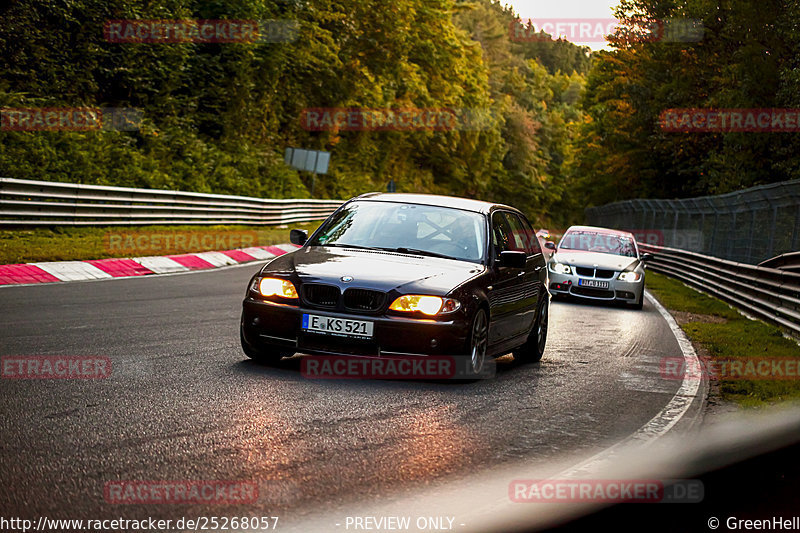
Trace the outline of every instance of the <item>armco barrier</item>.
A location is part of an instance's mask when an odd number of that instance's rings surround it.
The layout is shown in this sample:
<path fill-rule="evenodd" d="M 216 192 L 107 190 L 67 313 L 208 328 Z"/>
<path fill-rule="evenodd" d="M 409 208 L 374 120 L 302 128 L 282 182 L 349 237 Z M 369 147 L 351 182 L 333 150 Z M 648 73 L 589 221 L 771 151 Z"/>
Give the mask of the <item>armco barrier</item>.
<path fill-rule="evenodd" d="M 800 273 L 800 252 L 789 252 L 764 261 L 759 264 L 759 266 L 773 268 L 777 268 L 777 269 Z"/>
<path fill-rule="evenodd" d="M 712 294 L 745 311 L 759 318 L 782 326 L 790 330 L 796 335 L 800 334 L 800 273 L 779 269 L 736 262 L 672 248 L 643 245 L 639 244 L 641 249 L 653 254 L 653 259 L 647 264 L 649 269 L 680 279 L 690 285 Z"/>
<path fill-rule="evenodd" d="M 305 222 L 324 219 L 342 204 L 340 200 L 284 199 L 270 199 L 151 189 L 144 189 L 0 178 L 0 226 L 48 226 L 151 225 L 229 224 L 272 225 Z"/>

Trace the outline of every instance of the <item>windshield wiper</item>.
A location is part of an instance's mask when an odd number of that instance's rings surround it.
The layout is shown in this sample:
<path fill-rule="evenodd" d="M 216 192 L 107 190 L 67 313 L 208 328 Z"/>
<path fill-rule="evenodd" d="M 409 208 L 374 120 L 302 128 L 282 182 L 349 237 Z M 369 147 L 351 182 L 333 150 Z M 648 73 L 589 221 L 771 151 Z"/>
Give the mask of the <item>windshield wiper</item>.
<path fill-rule="evenodd" d="M 447 255 L 425 250 L 403 247 L 397 247 L 399 248 L 387 249 L 385 250 L 398 253 L 420 255 L 440 258 L 453 259 L 453 257 Z"/>
<path fill-rule="evenodd" d="M 351 248 L 355 249 L 374 250 L 379 250 L 380 248 L 369 247 L 367 246 L 356 245 L 337 243 L 330 243 L 326 244 L 322 244 L 318 246 L 331 247 Z"/>
<path fill-rule="evenodd" d="M 377 251 L 383 251 L 397 253 L 428 256 L 449 259 L 453 259 L 453 257 L 447 255 L 425 250 L 403 247 L 392 248 L 388 247 L 372 247 L 339 243 L 329 243 L 320 245 L 318 246 L 329 247 L 336 247 L 358 249 Z"/>

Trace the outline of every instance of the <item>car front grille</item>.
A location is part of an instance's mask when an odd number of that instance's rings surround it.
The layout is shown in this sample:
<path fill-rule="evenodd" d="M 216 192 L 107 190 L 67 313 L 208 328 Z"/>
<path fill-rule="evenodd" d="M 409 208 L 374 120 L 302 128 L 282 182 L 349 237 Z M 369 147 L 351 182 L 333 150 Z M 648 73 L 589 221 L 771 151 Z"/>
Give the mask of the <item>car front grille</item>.
<path fill-rule="evenodd" d="M 384 302 L 384 293 L 365 289 L 349 288 L 344 293 L 344 307 L 350 310 L 361 311 L 376 311 L 380 309 Z"/>
<path fill-rule="evenodd" d="M 337 306 L 340 294 L 339 288 L 333 285 L 317 284 L 303 284 L 303 298 L 306 303 L 313 305 L 332 308 Z"/>
<path fill-rule="evenodd" d="M 608 290 L 602 289 L 581 287 L 573 286 L 571 290 L 572 293 L 589 297 L 605 299 L 612 299 L 616 296 L 613 290 Z"/>
<path fill-rule="evenodd" d="M 589 268 L 590 267 L 575 267 L 577 274 L 584 277 L 594 277 L 602 279 L 610 279 L 614 277 L 615 272 L 612 270 Z"/>

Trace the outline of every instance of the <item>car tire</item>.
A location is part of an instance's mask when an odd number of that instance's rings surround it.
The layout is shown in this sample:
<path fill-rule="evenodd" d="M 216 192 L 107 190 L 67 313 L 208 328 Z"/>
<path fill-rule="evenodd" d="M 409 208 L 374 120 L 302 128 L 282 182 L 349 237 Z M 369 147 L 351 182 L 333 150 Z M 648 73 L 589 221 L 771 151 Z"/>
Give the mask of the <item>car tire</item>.
<path fill-rule="evenodd" d="M 244 337 L 243 331 L 240 328 L 240 338 L 242 349 L 247 357 L 257 362 L 267 364 L 274 364 L 281 360 L 283 357 L 293 355 L 279 350 L 269 349 L 257 349 L 248 344 Z"/>
<path fill-rule="evenodd" d="M 631 308 L 637 310 L 642 310 L 643 308 L 644 297 L 643 293 L 640 297 L 639 302 L 635 304 L 630 305 Z"/>
<path fill-rule="evenodd" d="M 487 356 L 489 322 L 486 310 L 482 307 L 479 307 L 473 316 L 470 339 L 468 358 L 466 366 L 467 378 L 476 378 L 482 375 L 488 365 Z"/>
<path fill-rule="evenodd" d="M 513 352 L 515 360 L 522 364 L 540 362 L 543 356 L 547 338 L 547 333 L 549 317 L 549 301 L 545 298 L 544 302 L 540 305 L 533 328 L 530 333 L 526 342 Z"/>

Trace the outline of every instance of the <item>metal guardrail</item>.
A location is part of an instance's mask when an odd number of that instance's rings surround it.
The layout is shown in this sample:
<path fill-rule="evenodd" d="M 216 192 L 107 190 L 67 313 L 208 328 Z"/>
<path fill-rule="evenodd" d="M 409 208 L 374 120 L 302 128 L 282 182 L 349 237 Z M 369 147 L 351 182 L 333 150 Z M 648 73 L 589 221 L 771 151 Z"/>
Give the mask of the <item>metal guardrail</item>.
<path fill-rule="evenodd" d="M 736 262 L 679 249 L 639 244 L 641 249 L 653 253 L 653 258 L 648 264 L 648 268 L 679 279 L 692 286 L 714 295 L 743 310 L 759 318 L 787 328 L 796 335 L 800 335 L 800 273 L 768 267 Z"/>
<path fill-rule="evenodd" d="M 759 266 L 780 269 L 800 273 L 800 252 L 791 252 L 766 260 L 759 264 Z"/>
<path fill-rule="evenodd" d="M 228 224 L 273 225 L 313 221 L 324 219 L 342 204 L 342 200 L 270 199 L 163 190 L 105 186 L 0 178 L 0 226 L 45 226 L 156 225 Z"/>

